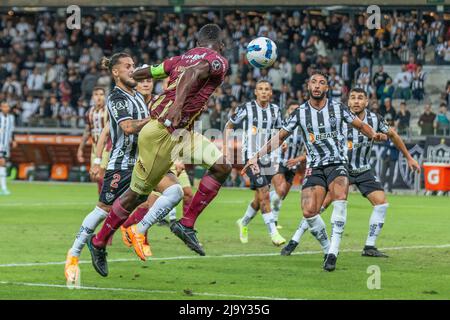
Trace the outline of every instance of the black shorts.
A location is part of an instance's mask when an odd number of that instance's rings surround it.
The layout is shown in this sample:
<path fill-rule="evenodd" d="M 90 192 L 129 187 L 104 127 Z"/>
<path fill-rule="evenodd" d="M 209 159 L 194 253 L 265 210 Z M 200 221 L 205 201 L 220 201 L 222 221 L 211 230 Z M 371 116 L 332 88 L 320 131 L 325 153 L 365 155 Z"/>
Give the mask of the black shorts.
<path fill-rule="evenodd" d="M 350 173 L 349 178 L 350 184 L 356 185 L 359 190 L 364 197 L 375 191 L 384 191 L 384 190 L 379 180 L 373 171 L 374 170 L 369 170 L 364 172 L 355 174 Z"/>
<path fill-rule="evenodd" d="M 333 164 L 329 165 L 315 168 L 307 168 L 305 172 L 305 176 L 303 181 L 302 190 L 310 187 L 317 186 L 323 186 L 328 192 L 328 187 L 337 177 L 341 176 L 348 177 L 348 170 L 346 164 Z"/>
<path fill-rule="evenodd" d="M 293 169 L 289 169 L 289 168 L 285 166 L 280 163 L 279 168 L 277 174 L 281 174 L 285 176 L 285 180 L 290 184 L 292 184 L 293 181 L 297 171 L 297 168 Z"/>
<path fill-rule="evenodd" d="M 247 168 L 246 173 L 250 180 L 250 188 L 252 191 L 265 186 L 270 185 L 273 175 L 277 172 L 278 168 L 278 164 L 276 165 L 270 163 L 266 165 L 261 164 L 258 160 L 258 164 Z"/>
<path fill-rule="evenodd" d="M 132 170 L 107 170 L 104 176 L 104 180 L 100 196 L 98 200 L 106 205 L 112 205 L 115 200 L 127 190 L 130 185 L 131 181 L 132 174 Z"/>

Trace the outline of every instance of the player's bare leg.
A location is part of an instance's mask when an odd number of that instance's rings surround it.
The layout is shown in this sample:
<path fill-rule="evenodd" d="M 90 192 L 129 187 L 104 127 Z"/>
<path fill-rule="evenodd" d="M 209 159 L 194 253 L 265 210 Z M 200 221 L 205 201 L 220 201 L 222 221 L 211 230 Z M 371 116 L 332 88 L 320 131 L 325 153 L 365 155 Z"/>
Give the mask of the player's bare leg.
<path fill-rule="evenodd" d="M 324 222 L 319 213 L 321 205 L 326 195 L 326 191 L 324 187 L 320 186 L 312 186 L 302 190 L 301 197 L 301 207 L 309 229 L 311 233 L 319 242 L 325 255 L 327 254 L 330 246 L 326 230 L 326 226 Z"/>
<path fill-rule="evenodd" d="M 240 239 L 241 243 L 248 243 L 248 226 L 251 221 L 256 215 L 260 208 L 260 203 L 258 193 L 255 191 L 254 199 L 250 203 L 248 206 L 246 211 L 243 217 L 237 220 L 236 223 L 239 229 Z"/>
<path fill-rule="evenodd" d="M 383 227 L 386 213 L 388 206 L 387 200 L 384 191 L 379 190 L 371 192 L 367 196 L 368 200 L 370 201 L 373 207 L 372 214 L 369 221 L 369 230 L 366 242 L 362 254 L 363 256 L 376 257 L 388 257 L 387 255 L 381 252 L 376 248 L 375 243 Z"/>
<path fill-rule="evenodd" d="M 331 236 L 330 247 L 324 266 L 324 270 L 329 271 L 333 271 L 335 268 L 337 258 L 339 251 L 339 247 L 343 234 L 347 216 L 347 200 L 349 184 L 348 178 L 344 176 L 337 176 L 329 185 L 329 192 L 331 196 L 333 207 L 333 211 L 331 217 L 332 232 Z"/>

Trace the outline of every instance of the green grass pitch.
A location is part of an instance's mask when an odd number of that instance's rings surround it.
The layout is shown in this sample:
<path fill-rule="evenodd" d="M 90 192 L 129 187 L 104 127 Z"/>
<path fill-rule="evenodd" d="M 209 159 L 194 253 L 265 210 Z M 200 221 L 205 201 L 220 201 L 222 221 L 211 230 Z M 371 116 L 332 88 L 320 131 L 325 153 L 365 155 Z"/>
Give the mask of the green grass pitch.
<path fill-rule="evenodd" d="M 215 200 L 201 215 L 196 226 L 208 256 L 200 257 L 190 250 L 165 227 L 154 226 L 149 234 L 154 257 L 146 262 L 140 262 L 131 249 L 124 247 L 118 232 L 108 252 L 110 274 L 106 279 L 99 276 L 91 266 L 87 247 L 82 254 L 81 275 L 82 289 L 70 290 L 65 287 L 64 268 L 65 256 L 83 219 L 96 203 L 96 187 L 92 184 L 84 184 L 16 183 L 9 185 L 13 195 L 0 197 L 0 299 L 266 299 L 450 299 L 450 201 L 449 197 L 389 196 L 390 205 L 385 225 L 377 245 L 391 256 L 387 259 L 361 257 L 360 253 L 366 238 L 371 207 L 367 200 L 355 193 L 349 196 L 348 217 L 336 271 L 328 274 L 322 270 L 322 255 L 318 244 L 308 232 L 294 255 L 285 258 L 279 255 L 280 249 L 272 245 L 260 215 L 253 220 L 249 228 L 249 244 L 240 244 L 235 221 L 242 216 L 253 194 L 249 190 L 223 189 Z M 298 225 L 301 214 L 299 207 L 299 191 L 292 191 L 284 203 L 280 214 L 281 234 L 289 240 Z M 380 269 L 380 289 L 369 289 L 371 265 Z M 329 231 L 330 209 L 323 215 Z"/>

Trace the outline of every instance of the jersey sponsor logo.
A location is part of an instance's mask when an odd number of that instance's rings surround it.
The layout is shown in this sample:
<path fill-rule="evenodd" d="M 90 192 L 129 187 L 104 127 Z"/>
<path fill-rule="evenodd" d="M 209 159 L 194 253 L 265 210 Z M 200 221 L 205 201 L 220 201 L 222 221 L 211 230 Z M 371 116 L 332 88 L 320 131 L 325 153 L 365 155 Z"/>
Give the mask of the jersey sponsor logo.
<path fill-rule="evenodd" d="M 198 54 L 182 55 L 182 59 L 185 59 L 193 61 L 199 60 L 205 58 L 205 57 L 207 53 L 206 52 L 200 55 Z"/>
<path fill-rule="evenodd" d="M 310 134 L 310 140 L 311 142 L 323 140 L 331 138 L 337 138 L 338 136 L 338 131 L 333 131 L 329 133 L 324 133 L 315 135 L 311 133 Z"/>
<path fill-rule="evenodd" d="M 347 141 L 347 146 L 349 150 L 352 150 L 353 148 L 353 142 L 350 140 Z"/>

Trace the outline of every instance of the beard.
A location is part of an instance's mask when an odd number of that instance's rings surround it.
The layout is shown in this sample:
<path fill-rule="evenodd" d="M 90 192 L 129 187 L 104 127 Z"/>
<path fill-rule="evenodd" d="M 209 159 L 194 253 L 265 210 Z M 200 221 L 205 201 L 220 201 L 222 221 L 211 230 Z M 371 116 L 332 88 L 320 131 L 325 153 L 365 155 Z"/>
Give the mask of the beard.
<path fill-rule="evenodd" d="M 310 90 L 308 91 L 310 98 L 311 98 L 315 100 L 321 100 L 326 96 L 326 92 L 322 92 L 319 96 L 314 96 L 312 91 Z"/>
<path fill-rule="evenodd" d="M 137 85 L 137 81 L 133 79 L 129 80 L 122 80 L 122 83 L 128 87 L 131 88 L 135 88 Z"/>

